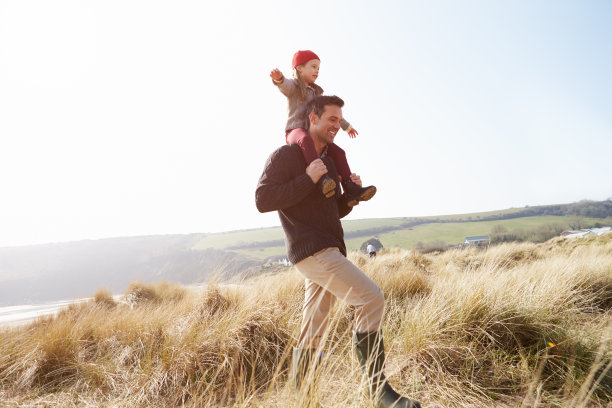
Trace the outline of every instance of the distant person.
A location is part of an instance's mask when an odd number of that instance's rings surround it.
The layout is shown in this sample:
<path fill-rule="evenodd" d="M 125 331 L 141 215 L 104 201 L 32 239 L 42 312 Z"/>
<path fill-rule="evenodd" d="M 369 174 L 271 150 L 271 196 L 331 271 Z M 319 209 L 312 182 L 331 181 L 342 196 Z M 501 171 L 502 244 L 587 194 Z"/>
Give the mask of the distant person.
<path fill-rule="evenodd" d="M 354 344 L 357 357 L 368 378 L 369 395 L 374 405 L 379 408 L 394 407 L 399 408 L 420 407 L 420 403 L 401 396 L 389 385 L 384 374 L 385 357 L 381 325 L 384 309 L 384 297 L 380 289 L 369 277 L 346 258 L 346 250 L 340 218 L 345 216 L 353 209 L 348 204 L 347 193 L 328 199 L 318 191 L 316 184 L 325 175 L 336 181 L 340 180 L 334 161 L 325 155 L 341 126 L 343 100 L 336 96 L 316 96 L 308 104 L 306 110 L 309 122 L 308 133 L 319 157 L 308 164 L 304 159 L 300 147 L 296 145 L 285 145 L 273 152 L 266 162 L 256 190 L 256 205 L 260 212 L 277 211 L 285 234 L 288 258 L 305 278 L 305 295 L 302 324 L 297 346 L 293 351 L 291 382 L 299 389 L 316 354 L 329 320 L 330 312 L 336 298 L 343 299 L 355 308 L 355 321 Z M 350 174 L 351 179 L 356 185 L 361 186 L 361 179 L 357 174 Z"/>
<path fill-rule="evenodd" d="M 270 76 L 273 82 L 287 98 L 288 104 L 289 117 L 286 126 L 286 144 L 298 144 L 308 165 L 319 157 L 313 142 L 306 129 L 308 124 L 304 112 L 306 104 L 316 96 L 323 94 L 323 89 L 314 83 L 318 76 L 320 64 L 320 59 L 314 52 L 307 50 L 300 50 L 295 53 L 292 60 L 293 75 L 294 79 L 286 79 L 281 71 L 275 68 L 271 71 Z M 334 160 L 344 192 L 347 193 L 349 206 L 357 205 L 360 201 L 366 201 L 372 198 L 376 192 L 376 186 L 362 187 L 353 182 L 350 177 L 351 173 L 344 150 L 335 144 L 330 142 L 326 154 Z M 323 194 L 328 198 L 333 196 L 336 191 L 336 182 L 326 175 L 322 176 L 318 183 Z M 359 133 L 346 120 L 342 119 L 340 126 L 348 133 L 350 138 L 355 138 Z"/>
<path fill-rule="evenodd" d="M 370 242 L 367 246 L 367 252 L 371 258 L 376 256 L 376 249 Z"/>

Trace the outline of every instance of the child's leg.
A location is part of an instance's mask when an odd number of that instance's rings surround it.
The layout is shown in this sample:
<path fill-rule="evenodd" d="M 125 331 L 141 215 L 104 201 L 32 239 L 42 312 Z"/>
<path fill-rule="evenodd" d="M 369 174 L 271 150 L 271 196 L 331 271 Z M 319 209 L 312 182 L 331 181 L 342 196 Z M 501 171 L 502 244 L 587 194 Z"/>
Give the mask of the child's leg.
<path fill-rule="evenodd" d="M 309 164 L 316 159 L 320 157 L 319 156 L 315 148 L 314 143 L 312 139 L 305 129 L 297 128 L 293 129 L 286 134 L 286 144 L 296 144 L 300 146 L 302 152 L 307 164 Z"/>
<path fill-rule="evenodd" d="M 351 207 L 358 204 L 361 201 L 366 201 L 373 197 L 378 189 L 374 186 L 361 187 L 353 182 L 350 177 L 351 171 L 347 161 L 345 151 L 335 144 L 328 144 L 328 155 L 334 160 L 339 175 L 340 175 L 343 188 L 348 198 L 347 205 Z"/>
<path fill-rule="evenodd" d="M 300 128 L 296 128 L 286 133 L 286 140 L 287 144 L 296 144 L 300 146 L 307 165 L 319 157 L 312 139 L 306 130 Z M 337 187 L 336 182 L 327 175 L 323 175 L 317 183 L 320 187 L 323 194 L 328 198 L 332 197 L 335 193 L 336 187 Z"/>
<path fill-rule="evenodd" d="M 334 160 L 338 173 L 341 177 L 341 181 L 346 181 L 350 180 L 351 171 L 347 161 L 345 151 L 334 143 L 328 145 L 327 155 Z"/>

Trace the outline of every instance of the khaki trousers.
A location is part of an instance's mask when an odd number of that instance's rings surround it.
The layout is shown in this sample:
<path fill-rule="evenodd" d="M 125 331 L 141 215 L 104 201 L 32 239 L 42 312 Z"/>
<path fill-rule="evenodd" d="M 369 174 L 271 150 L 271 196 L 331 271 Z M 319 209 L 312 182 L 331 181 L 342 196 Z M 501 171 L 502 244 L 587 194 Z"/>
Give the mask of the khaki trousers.
<path fill-rule="evenodd" d="M 303 318 L 301 332 L 298 341 L 298 348 L 317 348 L 328 324 L 330 312 L 336 298 L 343 300 L 355 307 L 355 330 L 360 333 L 378 330 L 381 325 L 384 309 L 384 297 L 379 287 L 357 267 L 341 254 L 338 248 L 326 248 L 303 260 L 295 265 L 296 269 L 305 277 L 305 299 L 303 309 Z"/>

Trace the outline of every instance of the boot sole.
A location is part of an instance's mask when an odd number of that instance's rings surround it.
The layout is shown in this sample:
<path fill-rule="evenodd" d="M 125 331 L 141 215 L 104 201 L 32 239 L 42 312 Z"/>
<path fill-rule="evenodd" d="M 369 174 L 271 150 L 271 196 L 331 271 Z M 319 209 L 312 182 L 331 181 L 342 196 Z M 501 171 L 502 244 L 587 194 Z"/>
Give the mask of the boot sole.
<path fill-rule="evenodd" d="M 334 180 L 330 178 L 322 184 L 322 191 L 326 198 L 329 198 L 335 195 L 336 184 Z"/>
<path fill-rule="evenodd" d="M 366 189 L 361 195 L 359 198 L 360 201 L 367 201 L 371 199 L 376 193 L 377 192 L 377 188 L 375 186 L 371 186 L 371 187 Z"/>
<path fill-rule="evenodd" d="M 374 186 L 370 186 L 372 187 L 366 189 L 358 198 L 349 200 L 347 203 L 347 206 L 352 207 L 358 205 L 360 201 L 367 201 L 371 199 L 376 193 L 378 189 Z"/>

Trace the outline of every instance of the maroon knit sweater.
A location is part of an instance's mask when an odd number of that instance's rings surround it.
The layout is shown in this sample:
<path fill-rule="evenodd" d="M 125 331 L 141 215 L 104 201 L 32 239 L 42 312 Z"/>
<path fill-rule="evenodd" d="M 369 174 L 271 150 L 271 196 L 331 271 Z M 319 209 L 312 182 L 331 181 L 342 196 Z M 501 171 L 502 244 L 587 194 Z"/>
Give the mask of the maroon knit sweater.
<path fill-rule="evenodd" d="M 337 247 L 346 257 L 346 250 L 343 231 L 340 219 L 348 214 L 352 208 L 347 206 L 347 201 L 345 195 L 339 196 L 339 187 L 332 198 L 326 198 L 305 172 L 306 164 L 299 145 L 285 145 L 273 152 L 267 161 L 257 187 L 255 196 L 257 209 L 261 212 L 277 211 L 284 230 L 288 259 L 295 264 L 321 250 L 330 247 Z M 337 185 L 340 185 L 336 168 L 332 159 L 325 157 L 323 160 L 328 170 L 328 176 L 335 180 Z"/>

